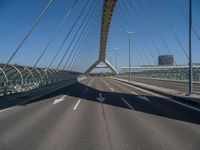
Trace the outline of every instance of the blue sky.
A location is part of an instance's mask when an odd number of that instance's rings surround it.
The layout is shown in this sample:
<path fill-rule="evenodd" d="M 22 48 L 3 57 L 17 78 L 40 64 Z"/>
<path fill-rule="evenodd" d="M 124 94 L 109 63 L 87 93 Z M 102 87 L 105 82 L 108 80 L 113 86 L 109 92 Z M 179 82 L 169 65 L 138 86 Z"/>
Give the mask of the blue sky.
<path fill-rule="evenodd" d="M 144 11 L 141 12 L 142 19 L 138 15 L 131 0 L 118 0 L 113 16 L 108 39 L 106 58 L 115 65 L 115 48 L 119 48 L 118 53 L 118 66 L 126 66 L 128 62 L 128 38 L 125 33 L 127 30 L 135 32 L 131 41 L 131 57 L 132 65 L 154 64 L 153 58 L 157 61 L 158 54 L 154 46 L 150 37 L 151 35 L 159 50 L 160 54 L 168 54 L 167 50 L 163 44 L 153 23 L 150 18 L 149 14 Z M 26 33 L 30 28 L 34 21 L 48 2 L 48 0 L 1 0 L 0 3 L 0 62 L 5 63 L 11 55 Z M 69 8 L 71 7 L 74 0 L 54 0 L 51 6 L 40 22 L 14 58 L 11 63 L 15 63 L 19 64 L 32 66 L 35 62 L 48 42 L 49 39 Z M 153 15 L 155 23 L 159 26 L 158 29 L 164 37 L 171 52 L 174 56 L 177 64 L 187 64 L 187 59 L 170 30 L 169 27 L 163 19 L 156 4 L 156 0 L 145 0 L 148 9 Z M 94 20 L 95 24 L 87 38 L 87 43 L 84 49 L 85 54 L 80 61 L 81 66 L 80 71 L 87 67 L 97 59 L 99 50 L 100 34 L 101 17 L 103 0 L 98 0 L 99 4 Z M 177 6 L 176 0 L 160 0 L 162 6 L 185 49 L 188 50 L 188 23 Z M 85 0 L 79 0 L 75 8 L 57 36 L 38 65 L 43 67 L 47 66 L 61 43 L 86 2 Z M 200 0 L 193 0 L 193 25 L 199 35 L 200 35 Z M 200 62 L 200 42 L 193 33 L 192 43 L 193 53 L 193 62 Z M 57 58 L 56 63 L 52 66 L 56 67 L 58 63 L 72 39 L 81 22 L 79 21 L 61 52 Z M 184 11 L 188 13 L 188 0 L 178 0 L 182 2 Z M 137 6 L 139 10 L 144 10 L 142 0 L 135 0 Z M 148 50 L 147 44 L 152 53 L 153 59 Z M 90 4 L 95 3 L 95 1 L 91 0 Z M 89 7 L 88 7 L 84 13 L 86 13 Z M 146 55 L 147 59 L 145 58 L 144 54 Z"/>
<path fill-rule="evenodd" d="M 157 61 L 158 54 L 155 47 L 152 43 L 151 36 L 155 42 L 161 54 L 169 54 L 162 41 L 159 36 L 158 31 L 162 34 L 167 44 L 177 63 L 178 64 L 187 64 L 188 60 L 179 46 L 177 42 L 168 25 L 162 17 L 159 11 L 159 9 L 156 3 L 156 0 L 144 0 L 148 8 L 148 12 L 150 11 L 154 19 L 154 24 L 152 21 L 149 14 L 144 11 L 144 5 L 142 0 L 135 0 L 137 6 L 140 12 L 140 17 L 138 14 L 133 4 L 128 0 L 122 0 L 117 3 L 115 10 L 109 35 L 108 50 L 107 56 L 109 57 L 111 55 L 115 60 L 115 48 L 119 48 L 119 60 L 121 60 L 121 65 L 124 66 L 128 63 L 128 59 L 123 59 L 128 56 L 128 38 L 125 32 L 128 31 L 133 31 L 134 33 L 131 43 L 131 50 L 132 64 L 135 65 L 143 64 L 142 61 L 146 64 L 148 63 L 153 64 L 154 62 L 150 54 L 146 45 L 148 45 L 156 60 Z M 168 18 L 170 23 L 184 47 L 187 52 L 188 50 L 188 23 L 182 14 L 177 5 L 176 0 L 160 0 L 162 6 Z M 193 25 L 200 36 L 200 0 L 193 0 Z M 193 33 L 192 43 L 193 55 L 193 62 L 200 62 L 200 42 Z M 183 8 L 186 13 L 188 12 L 188 0 L 181 0 Z M 144 53 L 148 59 L 147 61 L 144 56 Z M 128 10 L 127 1 L 130 6 Z M 157 24 L 157 29 L 155 29 L 155 24 Z M 142 54 L 142 49 L 144 52 Z"/>

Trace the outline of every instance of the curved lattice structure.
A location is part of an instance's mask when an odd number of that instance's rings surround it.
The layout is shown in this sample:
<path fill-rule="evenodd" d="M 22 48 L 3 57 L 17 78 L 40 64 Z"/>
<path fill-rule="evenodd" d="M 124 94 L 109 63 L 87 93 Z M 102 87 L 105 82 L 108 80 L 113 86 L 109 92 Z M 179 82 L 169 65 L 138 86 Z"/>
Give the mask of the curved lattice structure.
<path fill-rule="evenodd" d="M 14 65 L 10 64 L 5 67 L 7 68 L 4 68 L 5 64 L 0 64 L 0 94 L 3 95 L 14 92 L 16 92 L 28 90 L 39 87 L 49 84 L 51 84 L 62 81 L 76 78 L 79 73 L 71 72 L 63 70 L 59 70 L 57 71 L 53 69 L 42 68 L 34 67 L 22 66 L 18 65 Z"/>

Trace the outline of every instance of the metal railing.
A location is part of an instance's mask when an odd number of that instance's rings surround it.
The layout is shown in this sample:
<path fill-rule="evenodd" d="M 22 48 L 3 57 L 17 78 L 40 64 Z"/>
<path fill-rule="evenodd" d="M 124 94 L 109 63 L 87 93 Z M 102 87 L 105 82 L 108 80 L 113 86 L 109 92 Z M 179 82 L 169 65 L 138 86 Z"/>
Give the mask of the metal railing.
<path fill-rule="evenodd" d="M 184 81 L 188 81 L 189 76 L 188 72 L 188 68 L 182 68 L 180 72 L 180 68 L 174 69 L 175 68 L 171 69 L 165 69 L 155 70 L 151 69 L 147 70 L 132 70 L 131 74 L 133 79 L 134 77 L 139 78 L 152 78 L 156 79 L 173 80 Z M 193 71 L 193 81 L 196 82 L 200 82 L 200 68 L 194 68 Z M 118 77 L 124 78 L 128 78 L 128 72 L 123 72 L 118 75 Z"/>
<path fill-rule="evenodd" d="M 37 76 L 35 73 L 35 79 L 33 75 L 27 75 L 27 71 L 26 74 L 26 76 L 30 78 L 22 78 L 24 74 L 23 73 L 25 72 L 19 72 L 23 69 L 20 69 L 24 66 L 17 66 L 16 64 L 15 68 L 19 67 L 18 71 L 10 73 L 5 71 L 4 74 L 1 74 L 0 83 L 0 95 L 6 95 L 19 92 L 27 91 L 44 86 L 45 86 L 68 80 L 72 80 L 77 78 L 77 77 L 82 74 L 75 72 L 68 72 L 70 71 L 60 70 L 56 71 L 52 69 L 53 70 L 48 70 L 44 68 L 37 68 L 38 72 Z M 10 77 L 12 76 L 16 76 L 16 78 L 14 79 Z M 48 71 L 52 73 L 50 73 L 46 72 Z M 17 74 L 20 73 L 20 76 Z M 6 78 L 3 77 L 6 76 Z M 32 70 L 34 69 L 29 69 Z"/>

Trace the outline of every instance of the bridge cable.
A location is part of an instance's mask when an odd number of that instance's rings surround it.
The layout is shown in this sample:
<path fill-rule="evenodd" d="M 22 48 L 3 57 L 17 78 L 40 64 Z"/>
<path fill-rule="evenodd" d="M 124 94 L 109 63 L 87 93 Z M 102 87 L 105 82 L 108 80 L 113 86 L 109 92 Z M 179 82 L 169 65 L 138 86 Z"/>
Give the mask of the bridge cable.
<path fill-rule="evenodd" d="M 155 0 L 156 3 L 158 7 L 162 17 L 163 17 L 165 21 L 168 25 L 170 27 L 170 31 L 172 32 L 176 39 L 179 45 L 183 51 L 186 57 L 189 59 L 189 57 L 183 45 L 182 44 L 182 43 L 174 30 L 170 22 L 169 21 L 169 20 L 162 7 L 160 3 L 160 0 Z"/>
<path fill-rule="evenodd" d="M 180 0 L 176 0 L 177 5 L 179 8 L 181 12 L 187 21 L 189 22 L 189 19 L 184 10 L 183 11 L 182 2 Z M 198 39 L 199 41 L 200 39 L 200 37 L 193 26 L 192 25 L 192 29 Z"/>
<path fill-rule="evenodd" d="M 151 23 L 152 21 L 155 29 L 158 33 L 158 34 L 160 37 L 165 47 L 170 55 L 172 55 L 172 52 L 170 50 L 168 45 L 161 32 L 158 27 L 159 26 L 155 23 L 154 19 L 155 20 L 153 16 L 151 10 L 150 12 L 145 1 L 143 0 L 142 0 L 145 12 L 146 12 L 146 15 L 147 13 L 150 17 Z M 175 58 L 174 61 L 174 62 L 176 66 L 178 66 Z M 177 70 L 181 73 L 182 73 L 182 70 L 180 69 Z"/>
<path fill-rule="evenodd" d="M 65 43 L 67 40 L 69 36 L 78 22 L 83 13 L 86 8 L 87 4 L 88 6 L 89 0 L 87 0 L 87 1 L 84 6 L 80 12 L 79 16 L 78 16 L 73 24 L 69 30 L 69 31 L 65 37 L 65 38 L 57 50 L 55 55 L 52 59 L 48 66 L 48 68 L 51 68 L 52 65 L 60 52 L 65 44 Z"/>
<path fill-rule="evenodd" d="M 84 17 L 81 23 L 80 24 L 79 28 L 76 32 L 73 38 L 68 47 L 65 51 L 65 52 L 58 65 L 56 68 L 57 72 L 60 66 L 64 60 L 68 52 L 72 45 L 80 30 L 81 27 L 82 29 L 83 24 L 85 21 L 85 20 L 87 17 L 90 11 L 88 11 L 86 15 Z M 89 2 L 89 0 L 88 0 L 84 8 L 84 11 Z M 92 6 L 92 4 L 90 8 L 91 10 Z"/>
<path fill-rule="evenodd" d="M 141 40 L 139 41 L 143 41 L 147 48 L 150 54 L 151 58 L 152 58 L 154 63 L 156 64 L 155 58 L 153 56 L 151 50 L 147 44 L 147 42 L 143 36 L 141 37 L 142 39 L 139 38 L 139 35 L 138 37 L 138 41 Z M 147 56 L 146 55 L 146 54 L 143 49 L 142 52 L 148 64 L 150 64 Z M 140 14 L 138 10 L 136 9 L 137 11 L 138 16 L 140 16 Z M 133 23 L 136 24 L 138 24 L 138 22 Z M 125 7 L 123 8 L 126 10 L 127 10 Z M 157 51 L 158 53 L 159 56 L 159 51 Z M 135 6 L 136 8 L 137 8 L 137 6 Z M 147 30 L 146 27 L 145 29 Z M 123 5 L 122 4 L 122 6 L 123 6 Z M 128 4 L 128 6 L 129 6 L 129 5 Z M 136 28 L 136 27 L 135 26 L 135 28 Z M 136 39 L 137 41 L 137 38 Z M 154 46 L 155 46 L 155 45 L 154 44 Z M 156 48 L 156 50 L 157 50 L 157 49 Z"/>
<path fill-rule="evenodd" d="M 153 44 L 153 47 L 154 45 L 156 52 L 157 50 L 158 55 L 160 55 L 160 52 L 158 47 L 154 39 L 153 38 L 153 37 L 149 30 L 146 26 L 146 24 L 145 19 L 144 19 L 140 10 L 139 7 L 138 7 L 136 2 L 134 1 L 136 0 L 133 0 L 131 1 L 135 8 L 136 8 L 136 13 L 137 11 L 138 16 L 141 20 L 144 26 L 144 28 L 147 32 Z"/>
<path fill-rule="evenodd" d="M 8 65 L 20 49 L 24 43 L 27 39 L 38 24 L 44 15 L 47 11 L 51 5 L 53 0 L 49 0 L 49 1 L 43 10 L 34 22 L 30 29 L 26 34 L 22 40 L 14 51 L 12 55 L 10 57 L 5 65 L 2 70 L 4 71 Z"/>
<path fill-rule="evenodd" d="M 87 30 L 87 26 L 89 25 L 92 18 L 94 14 L 97 4 L 96 5 L 93 9 L 91 14 L 90 15 L 87 19 L 82 31 L 79 36 L 76 43 L 75 44 L 73 49 L 72 49 L 70 54 L 69 55 L 67 60 L 66 61 L 66 62 L 63 67 L 63 71 L 65 69 L 69 61 L 73 54 L 74 50 L 77 46 L 78 44 L 81 40 L 83 33 Z M 87 15 L 88 16 L 90 11 L 89 10 Z M 76 49 L 75 54 L 76 52 L 76 51 L 79 49 Z"/>
<path fill-rule="evenodd" d="M 143 53 L 142 58 L 139 50 L 138 53 L 140 54 L 140 58 L 141 57 L 143 62 L 144 62 L 143 58 L 144 56 L 144 60 L 145 58 L 148 63 L 149 63 L 148 58 L 147 58 L 145 53 L 144 52 L 143 50 L 142 53 Z M 119 19 L 120 20 L 117 15 L 114 16 L 116 20 L 116 23 L 119 22 L 118 25 L 119 23 L 120 28 L 124 28 L 121 26 Z M 120 8 L 119 7 L 119 9 L 120 9 Z"/>
<path fill-rule="evenodd" d="M 144 8 L 145 11 L 148 16 L 149 14 L 151 22 L 153 22 L 154 29 L 155 29 L 160 37 L 161 41 L 162 39 L 163 44 L 167 50 L 169 54 L 173 55 L 172 54 L 172 52 L 170 50 L 168 45 L 160 31 L 158 27 L 158 26 L 154 20 L 154 18 L 151 11 L 150 12 L 145 1 L 143 0 L 142 1 Z"/>
<path fill-rule="evenodd" d="M 116 26 L 118 26 L 115 28 L 118 28 L 119 36 L 123 35 L 120 30 L 121 29 L 123 28 L 121 27 L 120 23 L 117 22 L 120 22 L 116 19 L 118 19 L 116 15 L 116 14 L 115 12 L 112 20 L 112 23 Z M 141 60 L 142 63 L 145 64 L 143 58 L 144 57 L 141 57 L 141 53 L 139 57 L 142 59 L 138 59 Z M 133 55 L 137 55 L 137 54 L 141 52 L 139 50 L 138 52 Z M 115 38 L 117 37 L 115 36 L 114 36 Z M 136 57 L 137 57 L 138 56 L 136 56 Z M 138 61 L 139 60 L 137 60 L 137 61 Z"/>
<path fill-rule="evenodd" d="M 80 57 L 84 56 L 84 52 L 87 52 L 85 51 L 84 50 L 85 46 L 86 48 L 87 43 L 86 38 L 82 45 L 80 49 L 82 49 L 79 51 L 81 51 L 77 57 L 74 64 L 73 63 L 72 70 L 76 70 L 77 69 L 74 69 L 78 67 L 78 63 L 82 62 L 79 60 L 81 60 Z M 95 20 L 92 26 L 91 26 L 89 30 L 91 30 L 89 32 L 91 33 L 92 28 L 93 29 L 96 23 Z M 84 60 L 89 60 L 87 59 L 86 59 Z M 91 54 L 90 52 L 89 54 Z"/>
<path fill-rule="evenodd" d="M 87 36 L 88 36 L 88 34 L 95 23 L 96 22 L 91 20 L 90 25 L 88 26 L 86 31 L 80 43 L 79 44 L 79 45 L 75 54 L 74 54 L 73 58 L 70 63 L 67 69 L 68 70 L 70 70 L 71 66 L 74 64 L 77 57 L 81 51 L 82 45 L 83 45 L 85 41 Z M 95 16 L 94 14 L 91 18 L 95 19 L 94 18 L 94 16 Z M 97 15 L 97 12 L 96 13 Z"/>
<path fill-rule="evenodd" d="M 81 53 L 83 50 L 83 46 L 85 45 L 86 39 L 90 32 L 96 22 L 92 22 L 92 26 L 91 24 L 90 28 L 88 28 L 87 32 L 84 37 L 84 38 L 81 43 L 79 47 L 78 53 L 77 54 L 74 58 L 74 60 L 72 60 L 70 65 L 69 66 L 67 70 L 73 70 L 69 68 L 73 68 L 73 64 L 74 66 L 76 62 L 78 58 L 78 57 Z"/>
<path fill-rule="evenodd" d="M 33 67 L 36 67 L 39 62 L 43 56 L 45 52 L 46 52 L 50 45 L 52 43 L 56 36 L 59 32 L 63 26 L 65 22 L 68 18 L 76 4 L 78 0 L 75 0 L 72 6 L 71 7 L 66 13 L 64 17 L 60 23 L 57 27 L 53 34 L 52 35 L 49 41 L 46 46 L 43 50 L 41 54 L 35 63 Z"/>
<path fill-rule="evenodd" d="M 160 54 L 160 52 L 157 45 L 152 36 L 150 32 L 146 27 L 145 24 L 146 24 L 144 19 L 143 18 L 141 14 L 141 11 L 137 5 L 137 2 L 136 4 L 135 0 L 132 1 L 132 2 L 135 7 L 137 12 L 141 19 L 146 30 L 149 35 L 151 40 L 152 40 L 153 44 L 156 49 L 158 53 L 159 56 Z M 146 41 L 146 45 L 149 45 L 147 43 Z M 152 54 L 151 53 L 151 55 L 152 55 Z M 155 60 L 154 59 L 154 61 L 155 61 Z M 165 60 L 164 59 L 164 61 L 165 61 Z M 155 62 L 155 64 L 156 64 L 156 63 Z"/>

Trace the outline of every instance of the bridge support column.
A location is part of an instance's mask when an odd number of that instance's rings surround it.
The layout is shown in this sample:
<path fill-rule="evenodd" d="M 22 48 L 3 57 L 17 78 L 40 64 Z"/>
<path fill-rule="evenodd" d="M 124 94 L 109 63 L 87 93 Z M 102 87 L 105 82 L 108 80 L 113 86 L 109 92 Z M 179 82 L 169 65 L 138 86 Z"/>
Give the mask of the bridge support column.
<path fill-rule="evenodd" d="M 101 59 L 98 60 L 93 64 L 86 70 L 85 74 L 89 74 L 95 67 L 96 69 L 96 67 L 99 63 L 103 62 L 107 67 L 108 68 L 115 74 L 118 74 L 118 70 L 117 72 L 116 68 L 113 67 L 111 63 L 110 63 L 106 60 L 99 60 Z"/>

